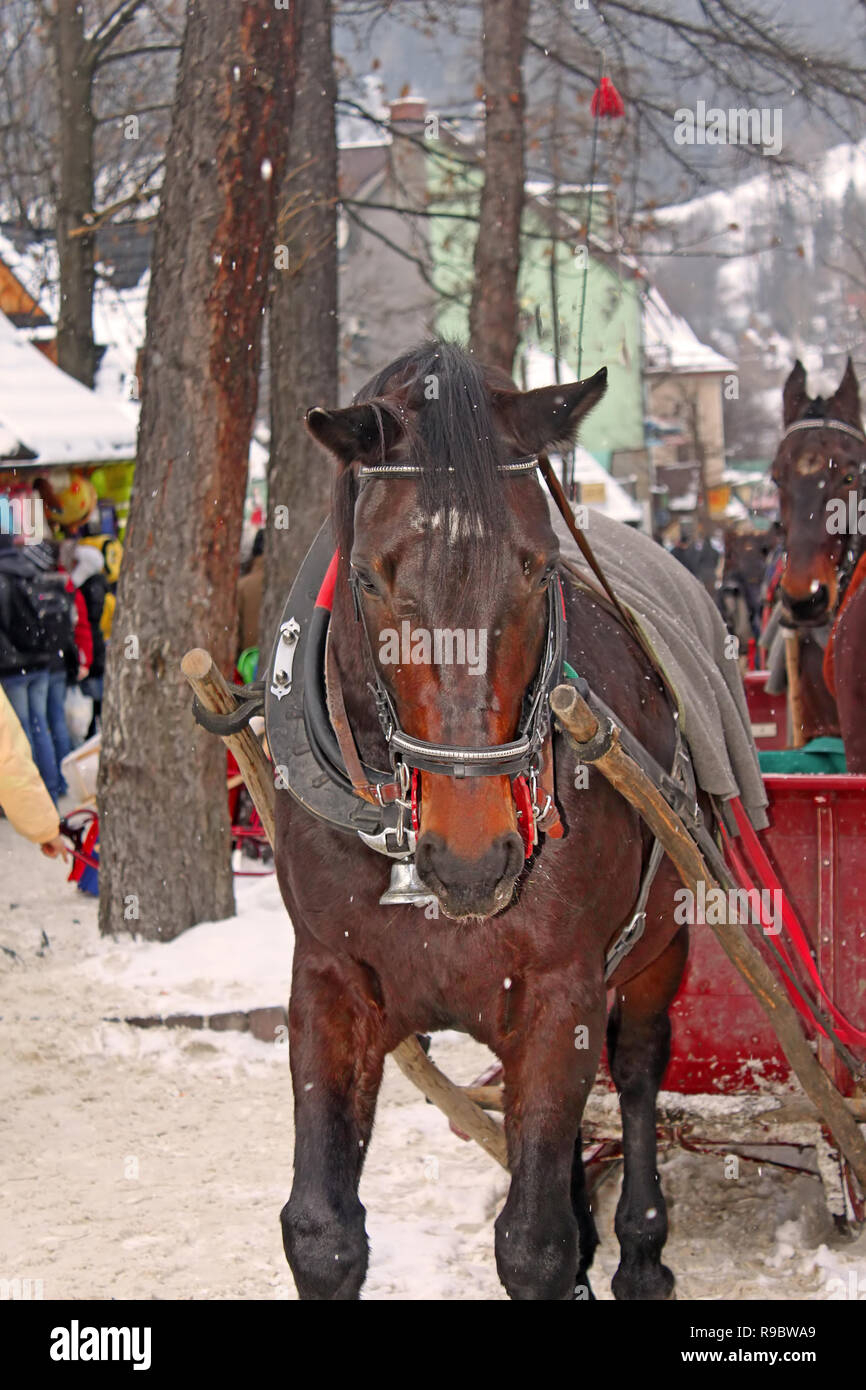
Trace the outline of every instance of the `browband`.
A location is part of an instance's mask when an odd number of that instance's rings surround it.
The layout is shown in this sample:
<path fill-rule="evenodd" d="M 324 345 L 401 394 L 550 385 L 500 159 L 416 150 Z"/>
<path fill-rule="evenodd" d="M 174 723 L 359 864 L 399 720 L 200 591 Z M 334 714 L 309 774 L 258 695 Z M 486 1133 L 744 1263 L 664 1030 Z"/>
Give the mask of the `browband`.
<path fill-rule="evenodd" d="M 866 443 L 866 436 L 863 431 L 845 422 L 831 418 L 824 419 L 814 418 L 810 418 L 797 421 L 788 426 L 782 436 L 782 441 L 795 431 L 813 428 L 830 428 L 845 433 L 862 443 Z"/>
<path fill-rule="evenodd" d="M 360 478 L 379 475 L 394 476 L 417 476 L 425 471 L 421 466 L 401 463 L 375 465 L 361 465 L 358 475 Z M 498 466 L 498 471 L 503 474 L 531 472 L 538 467 L 538 456 L 534 455 L 506 463 Z M 447 468 L 446 472 L 453 472 L 454 468 Z"/>

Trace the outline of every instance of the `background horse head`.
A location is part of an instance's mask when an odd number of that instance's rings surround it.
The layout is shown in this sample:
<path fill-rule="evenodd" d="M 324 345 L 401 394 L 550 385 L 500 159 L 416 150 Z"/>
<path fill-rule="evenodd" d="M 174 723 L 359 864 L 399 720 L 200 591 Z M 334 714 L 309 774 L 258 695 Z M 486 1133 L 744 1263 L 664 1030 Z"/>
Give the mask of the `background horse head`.
<path fill-rule="evenodd" d="M 786 560 L 780 587 L 786 623 L 800 630 L 798 665 L 802 705 L 801 726 L 803 739 L 842 733 L 849 771 L 866 770 L 866 724 L 863 693 L 866 608 L 861 592 L 864 565 L 862 503 L 866 470 L 866 449 L 856 377 L 850 357 L 839 387 L 831 398 L 809 397 L 804 366 L 798 360 L 785 385 L 783 395 L 784 433 L 771 472 L 779 488 L 781 517 L 786 539 Z"/>
<path fill-rule="evenodd" d="M 842 530 L 835 522 L 843 513 L 848 518 L 851 498 L 855 509 L 861 486 L 860 468 L 866 456 L 857 380 L 850 357 L 839 387 L 831 398 L 809 397 L 804 366 L 798 360 L 786 381 L 783 394 L 783 422 L 785 431 L 773 464 L 772 476 L 779 489 L 781 518 L 786 534 L 787 558 L 781 584 L 782 600 L 794 625 L 820 625 L 835 612 L 846 576 L 842 572 L 843 562 L 853 542 L 847 522 Z"/>
<path fill-rule="evenodd" d="M 532 473 L 501 474 L 502 465 L 574 436 L 580 420 L 606 390 L 605 369 L 588 381 L 520 393 L 504 374 L 479 367 L 461 348 L 433 342 L 402 356 L 371 381 L 360 394 L 364 402 L 338 411 L 312 410 L 307 425 L 340 462 L 336 499 L 339 550 L 357 587 L 372 658 L 407 734 L 439 745 L 484 749 L 514 740 L 524 699 L 538 668 L 547 627 L 548 587 L 555 580 L 558 549 L 543 491 Z M 484 917 L 507 906 L 525 860 L 510 776 L 454 777 L 420 771 L 420 820 L 416 859 L 418 874 L 449 916 Z M 398 472 L 400 466 L 418 469 L 415 475 Z"/>
<path fill-rule="evenodd" d="M 724 536 L 724 564 L 721 584 L 718 596 L 718 605 L 729 630 L 739 638 L 740 658 L 744 670 L 750 638 L 758 639 L 760 635 L 761 617 L 761 591 L 770 545 L 767 533 L 727 529 Z"/>

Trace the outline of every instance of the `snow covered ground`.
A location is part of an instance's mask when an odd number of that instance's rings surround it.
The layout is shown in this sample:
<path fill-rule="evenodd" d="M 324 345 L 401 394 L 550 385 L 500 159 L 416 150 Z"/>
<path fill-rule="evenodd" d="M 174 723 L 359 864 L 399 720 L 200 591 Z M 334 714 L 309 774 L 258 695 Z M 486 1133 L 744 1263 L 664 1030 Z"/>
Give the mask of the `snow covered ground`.
<path fill-rule="evenodd" d="M 282 1250 L 278 1217 L 291 1185 L 292 1121 L 287 1046 L 279 1030 L 272 1044 L 243 1033 L 135 1028 L 105 1019 L 121 1016 L 220 1011 L 286 1002 L 292 935 L 273 878 L 237 880 L 239 917 L 201 926 L 168 945 L 99 939 L 95 903 L 66 883 L 64 870 L 18 839 L 4 820 L 0 830 L 0 1075 L 0 1156 L 4 1217 L 0 1239 L 0 1278 L 42 1279 L 44 1298 L 262 1299 L 296 1297 Z M 477 1147 L 460 1142 L 389 1061 L 362 1187 L 373 1254 L 364 1297 L 371 1299 L 489 1300 L 505 1298 L 493 1262 L 493 1219 L 505 1195 L 507 1178 Z M 665 1258 L 677 1275 L 679 1300 L 866 1299 L 866 1234 L 853 1244 L 840 1244 L 826 1215 L 817 1178 L 742 1161 L 736 1182 L 724 1177 L 724 1159 L 674 1152 L 661 1163 L 672 1228 Z M 596 1296 L 608 1299 L 617 1257 L 613 1221 L 619 1174 L 601 1185 L 596 1213 L 602 1240 L 592 1274 Z M 485 1050 L 454 1034 L 433 1039 L 435 1060 L 456 1079 L 470 1081 L 489 1059 Z"/>

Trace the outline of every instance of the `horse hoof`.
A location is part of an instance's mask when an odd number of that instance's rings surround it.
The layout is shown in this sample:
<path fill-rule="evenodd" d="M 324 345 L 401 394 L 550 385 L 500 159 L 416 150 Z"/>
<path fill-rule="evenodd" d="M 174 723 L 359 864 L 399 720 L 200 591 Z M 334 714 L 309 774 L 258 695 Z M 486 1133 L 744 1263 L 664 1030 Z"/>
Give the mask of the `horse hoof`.
<path fill-rule="evenodd" d="M 616 1301 L 676 1301 L 675 1277 L 668 1267 L 661 1265 L 651 1269 L 633 1270 L 627 1273 L 620 1269 L 614 1276 L 611 1287 Z"/>

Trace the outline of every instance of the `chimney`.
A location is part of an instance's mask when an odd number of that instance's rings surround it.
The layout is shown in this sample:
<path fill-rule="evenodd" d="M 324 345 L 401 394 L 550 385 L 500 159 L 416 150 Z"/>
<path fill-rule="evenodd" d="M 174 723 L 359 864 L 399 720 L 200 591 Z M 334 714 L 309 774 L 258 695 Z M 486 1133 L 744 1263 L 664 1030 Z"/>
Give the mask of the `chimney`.
<path fill-rule="evenodd" d="M 396 186 L 395 193 L 398 201 L 405 201 L 423 208 L 426 204 L 427 190 L 427 164 L 424 146 L 425 122 L 427 103 L 425 98 L 409 95 L 389 102 L 390 123 L 393 130 L 391 150 L 391 163 Z M 402 138 L 410 135 L 412 139 Z"/>

